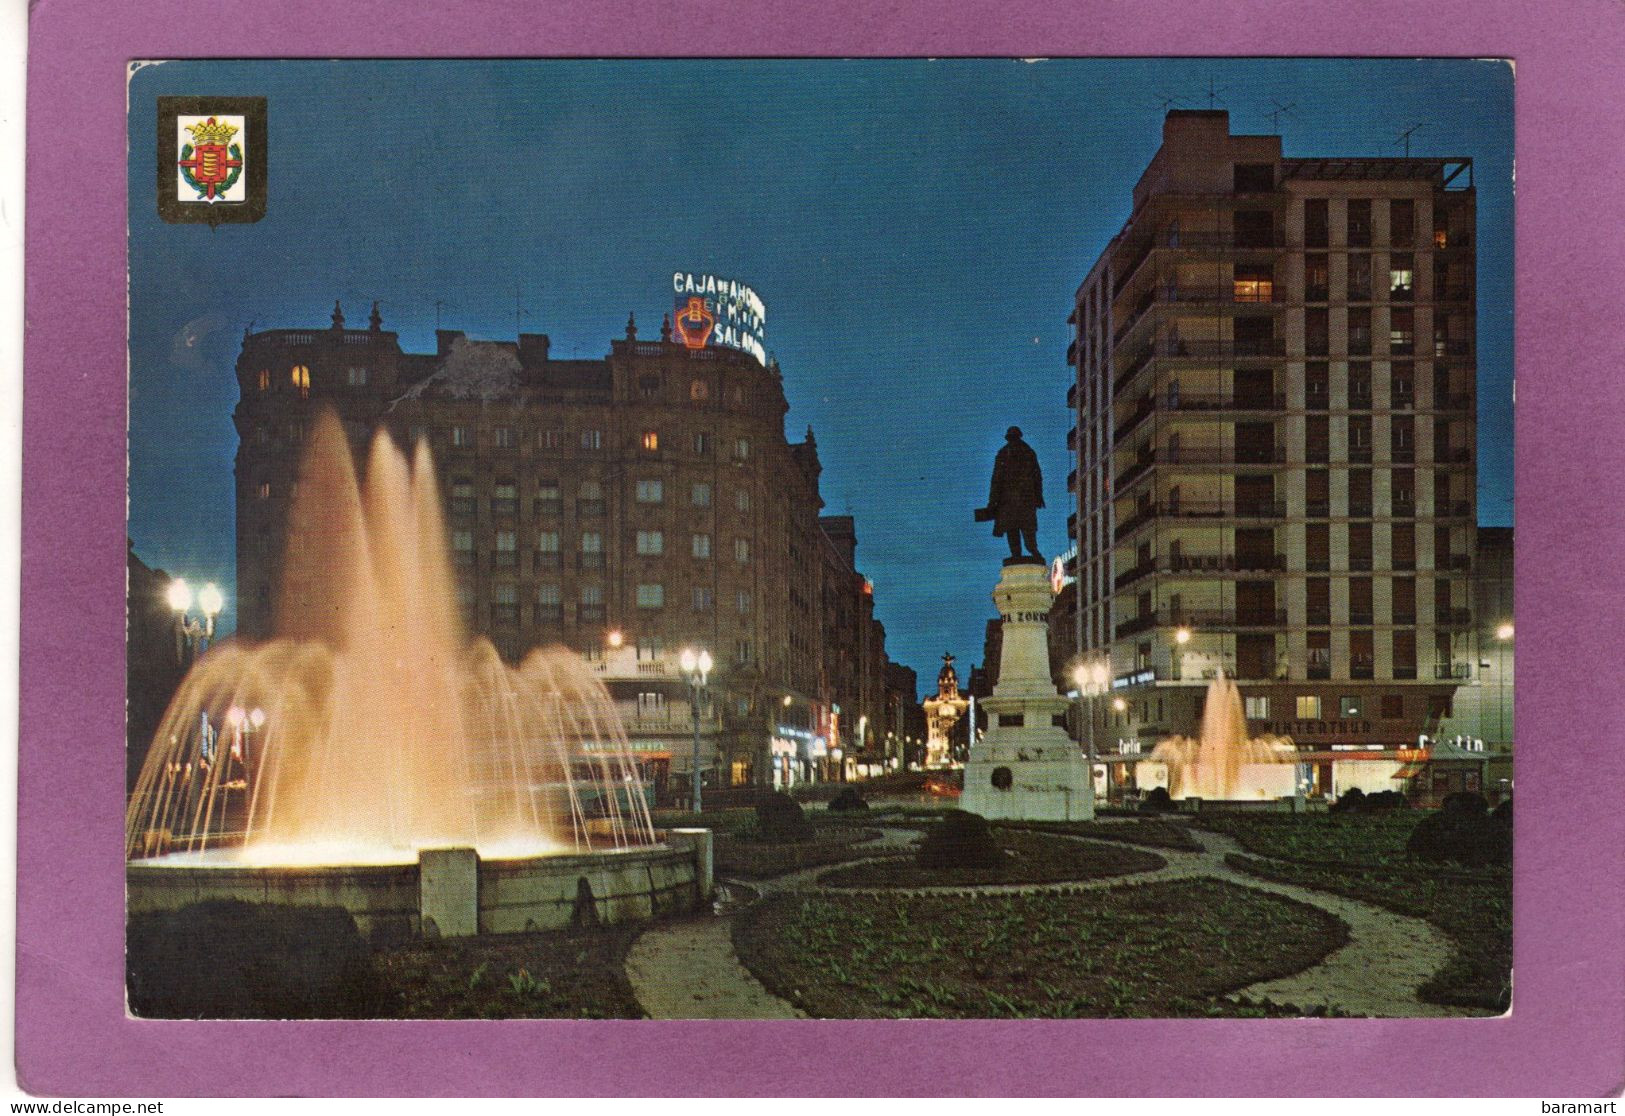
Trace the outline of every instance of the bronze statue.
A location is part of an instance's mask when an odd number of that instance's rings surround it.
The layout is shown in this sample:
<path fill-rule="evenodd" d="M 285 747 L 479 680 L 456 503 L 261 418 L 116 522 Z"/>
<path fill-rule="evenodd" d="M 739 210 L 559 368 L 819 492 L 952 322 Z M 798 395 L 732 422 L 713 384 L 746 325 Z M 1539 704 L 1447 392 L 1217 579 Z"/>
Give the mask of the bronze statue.
<path fill-rule="evenodd" d="M 1020 428 L 1012 425 L 1006 433 L 1007 444 L 998 451 L 995 459 L 987 508 L 977 510 L 976 521 L 992 520 L 994 536 L 1006 536 L 1012 560 L 1022 557 L 1022 543 L 1033 559 L 1042 562 L 1036 543 L 1037 509 L 1044 506 L 1041 469 L 1036 453 L 1022 438 Z"/>

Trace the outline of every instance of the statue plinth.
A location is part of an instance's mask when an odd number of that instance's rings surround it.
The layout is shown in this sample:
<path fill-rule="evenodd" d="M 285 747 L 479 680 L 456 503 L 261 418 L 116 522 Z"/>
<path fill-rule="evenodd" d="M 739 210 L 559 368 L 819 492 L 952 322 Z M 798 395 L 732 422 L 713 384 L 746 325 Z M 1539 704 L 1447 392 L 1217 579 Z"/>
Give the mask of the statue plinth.
<path fill-rule="evenodd" d="M 985 736 L 971 745 L 965 774 L 961 808 L 990 819 L 1035 820 L 1086 820 L 1094 818 L 1093 782 L 1081 749 L 1054 720 L 1066 713 L 1071 702 L 1054 688 L 1049 671 L 1048 616 L 1053 599 L 1047 568 L 1042 562 L 1007 562 L 992 597 L 1001 617 L 1002 636 L 999 677 L 992 696 L 982 702 L 991 722 Z"/>

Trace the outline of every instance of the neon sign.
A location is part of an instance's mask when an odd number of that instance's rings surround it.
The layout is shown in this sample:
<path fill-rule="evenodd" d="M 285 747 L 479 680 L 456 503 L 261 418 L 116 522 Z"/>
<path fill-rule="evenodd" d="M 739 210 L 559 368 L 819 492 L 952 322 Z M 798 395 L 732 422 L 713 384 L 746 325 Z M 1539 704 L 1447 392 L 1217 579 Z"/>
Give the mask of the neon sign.
<path fill-rule="evenodd" d="M 749 353 L 762 364 L 766 364 L 765 337 L 765 306 L 754 290 L 743 283 L 706 274 L 679 272 L 673 273 L 673 290 L 676 310 L 674 326 L 685 346 L 694 349 L 715 345 Z"/>

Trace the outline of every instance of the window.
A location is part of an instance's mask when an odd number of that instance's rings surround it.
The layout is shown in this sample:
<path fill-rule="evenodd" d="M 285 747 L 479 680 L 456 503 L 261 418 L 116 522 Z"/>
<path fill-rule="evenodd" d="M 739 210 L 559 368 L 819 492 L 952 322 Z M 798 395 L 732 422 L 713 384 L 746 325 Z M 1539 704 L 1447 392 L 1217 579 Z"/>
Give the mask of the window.
<path fill-rule="evenodd" d="M 661 385 L 660 377 L 656 375 L 645 375 L 638 378 L 638 388 L 641 395 L 647 399 L 655 398 L 659 393 Z"/>
<path fill-rule="evenodd" d="M 559 585 L 551 583 L 538 585 L 537 594 L 536 619 L 540 622 L 559 622 L 562 618 L 562 598 Z"/>
<path fill-rule="evenodd" d="M 639 692 L 636 701 L 638 717 L 646 719 L 658 719 L 665 716 L 667 704 L 665 695 L 658 692 Z"/>
<path fill-rule="evenodd" d="M 352 366 L 346 368 L 346 384 L 350 387 L 362 387 L 367 385 L 368 379 L 368 368 Z"/>
<path fill-rule="evenodd" d="M 1324 356 L 1329 354 L 1329 311 L 1323 307 L 1307 309 L 1305 313 L 1305 351 L 1307 355 Z"/>
<path fill-rule="evenodd" d="M 603 548 L 602 535 L 598 532 L 589 531 L 582 533 L 580 541 L 580 568 L 585 569 L 597 569 L 603 567 Z"/>
<path fill-rule="evenodd" d="M 1399 355 L 1411 355 L 1415 350 L 1414 311 L 1409 308 L 1394 308 L 1390 313 L 1390 352 Z"/>
<path fill-rule="evenodd" d="M 580 483 L 577 496 L 577 511 L 579 516 L 601 516 L 606 513 L 601 485 L 595 480 L 587 480 Z"/>
<path fill-rule="evenodd" d="M 257 487 L 256 493 L 258 499 L 268 499 L 271 494 L 271 486 L 270 482 L 261 482 Z"/>
<path fill-rule="evenodd" d="M 1347 311 L 1347 352 L 1351 354 L 1370 354 L 1372 350 L 1371 310 L 1367 307 L 1351 308 Z"/>
<path fill-rule="evenodd" d="M 691 535 L 691 556 L 696 559 L 709 559 L 712 553 L 711 538 L 709 534 L 700 533 Z"/>
<path fill-rule="evenodd" d="M 1363 701 L 1359 696 L 1342 696 L 1339 700 L 1339 715 L 1343 719 L 1362 717 Z"/>
<path fill-rule="evenodd" d="M 636 599 L 637 607 L 645 609 L 658 609 L 664 607 L 664 594 L 663 585 L 658 583 L 643 583 L 636 586 Z"/>
<path fill-rule="evenodd" d="M 580 445 L 582 449 L 594 451 L 601 449 L 601 430 L 585 430 L 580 433 Z"/>
<path fill-rule="evenodd" d="M 693 612 L 711 612 L 714 605 L 714 594 L 712 589 L 708 587 L 694 587 L 693 592 Z"/>
<path fill-rule="evenodd" d="M 1350 661 L 1350 677 L 1354 679 L 1374 679 L 1374 637 L 1371 629 L 1353 630 L 1349 633 Z M 1413 637 L 1415 632 L 1407 632 Z"/>
<path fill-rule="evenodd" d="M 736 611 L 741 615 L 748 615 L 752 610 L 752 595 L 747 591 L 738 591 L 736 595 Z"/>
<path fill-rule="evenodd" d="M 635 639 L 635 658 L 639 661 L 646 661 L 653 662 L 660 658 L 662 647 L 661 641 L 657 636 L 641 635 Z"/>
<path fill-rule="evenodd" d="M 1326 410 L 1329 405 L 1329 362 L 1320 362 L 1308 362 L 1305 367 L 1305 407 L 1310 410 Z"/>
<path fill-rule="evenodd" d="M 652 452 L 659 450 L 659 436 L 657 431 L 646 431 L 642 434 L 641 441 L 641 445 L 644 450 Z"/>
<path fill-rule="evenodd" d="M 734 651 L 734 663 L 741 665 L 749 665 L 752 661 L 752 645 L 750 641 L 742 639 L 736 641 Z"/>
<path fill-rule="evenodd" d="M 751 495 L 749 490 L 741 488 L 736 491 L 736 501 L 735 499 L 736 510 L 743 512 L 748 512 L 751 507 Z"/>
<path fill-rule="evenodd" d="M 492 619 L 494 624 L 511 625 L 518 623 L 517 589 L 513 584 L 500 584 L 493 588 Z"/>
<path fill-rule="evenodd" d="M 693 379 L 690 385 L 690 400 L 695 402 L 708 400 L 710 396 L 710 383 L 703 379 Z"/>
<path fill-rule="evenodd" d="M 473 533 L 468 530 L 458 530 L 453 532 L 452 541 L 455 561 L 459 564 L 471 564 L 473 560 Z"/>
<path fill-rule="evenodd" d="M 738 438 L 735 443 L 734 452 L 735 459 L 739 461 L 747 461 L 750 457 L 751 444 L 749 438 Z"/>
<path fill-rule="evenodd" d="M 258 389 L 263 392 L 269 390 L 270 384 L 270 373 L 269 369 L 263 369 L 259 371 L 257 379 Z"/>
<path fill-rule="evenodd" d="M 1371 201 L 1367 199 L 1350 199 L 1347 203 L 1347 242 L 1350 247 L 1369 247 L 1371 243 Z"/>
<path fill-rule="evenodd" d="M 427 428 L 421 424 L 414 424 L 409 427 L 408 434 L 408 442 L 411 446 L 415 446 L 419 443 L 427 439 Z"/>
<path fill-rule="evenodd" d="M 496 448 L 509 449 L 514 448 L 515 443 L 514 432 L 512 428 L 507 426 L 499 426 L 492 429 L 493 444 Z"/>
<path fill-rule="evenodd" d="M 748 564 L 750 561 L 750 540 L 745 538 L 736 538 L 734 550 L 736 562 L 740 564 Z"/>
<path fill-rule="evenodd" d="M 1348 261 L 1347 286 L 1347 296 L 1350 301 L 1370 301 L 1372 291 L 1372 260 L 1369 254 L 1349 254 Z"/>
<path fill-rule="evenodd" d="M 559 431 L 550 429 L 542 433 L 540 437 L 541 446 L 546 449 L 556 449 L 560 447 L 561 443 L 561 436 Z"/>
<path fill-rule="evenodd" d="M 534 507 L 536 515 L 558 515 L 562 508 L 561 488 L 557 480 L 545 479 L 537 482 L 534 499 Z"/>
<path fill-rule="evenodd" d="M 1307 638 L 1308 666 L 1307 677 L 1312 680 L 1330 679 L 1330 633 L 1326 631 L 1310 631 Z M 1314 713 L 1318 717 L 1319 708 L 1317 700 Z"/>
<path fill-rule="evenodd" d="M 697 507 L 707 507 L 711 506 L 712 492 L 711 485 L 707 483 L 694 483 L 691 489 L 691 505 Z"/>
<path fill-rule="evenodd" d="M 512 479 L 500 479 L 493 485 L 493 494 L 490 502 L 491 510 L 495 515 L 511 516 L 516 514 L 518 501 L 517 496 L 517 483 Z"/>
<path fill-rule="evenodd" d="M 474 592 L 471 586 L 464 584 L 459 584 L 456 591 L 458 603 L 461 611 L 466 615 L 471 614 L 475 601 Z"/>
<path fill-rule="evenodd" d="M 310 373 L 308 367 L 304 365 L 295 365 L 291 371 L 291 383 L 301 399 L 308 399 L 310 390 Z"/>
<path fill-rule="evenodd" d="M 1391 301 L 1409 301 L 1413 298 L 1414 276 L 1414 256 L 1409 253 L 1396 253 L 1390 256 L 1389 287 Z"/>
<path fill-rule="evenodd" d="M 1384 694 L 1381 699 L 1381 718 L 1391 720 L 1403 719 L 1404 714 L 1404 699 L 1402 694 Z"/>
<path fill-rule="evenodd" d="M 1235 193 L 1249 193 L 1268 192 L 1274 189 L 1274 168 L 1273 164 L 1235 164 L 1233 168 L 1233 185 Z"/>
<path fill-rule="evenodd" d="M 1268 696 L 1246 696 L 1244 700 L 1245 714 L 1246 718 L 1252 720 L 1264 720 L 1269 718 L 1268 701 Z"/>
<path fill-rule="evenodd" d="M 538 532 L 536 538 L 536 561 L 538 568 L 558 568 L 560 560 L 560 533 L 556 530 L 544 530 Z"/>
<path fill-rule="evenodd" d="M 473 443 L 469 428 L 462 425 L 453 425 L 451 433 L 451 444 L 455 447 L 470 447 Z"/>
<path fill-rule="evenodd" d="M 1327 199 L 1318 198 L 1305 200 L 1303 217 L 1304 227 L 1304 242 L 1306 247 L 1327 247 L 1329 242 L 1329 208 Z"/>
<path fill-rule="evenodd" d="M 496 532 L 496 548 L 494 558 L 494 562 L 497 567 L 510 568 L 516 565 L 516 533 L 510 530 Z"/>
<path fill-rule="evenodd" d="M 1237 302 L 1256 303 L 1273 301 L 1273 269 L 1268 266 L 1246 265 L 1238 264 L 1234 266 L 1232 299 Z"/>
<path fill-rule="evenodd" d="M 1298 720 L 1319 720 L 1321 715 L 1321 698 L 1317 695 L 1299 695 L 1296 700 L 1296 715 Z"/>
<path fill-rule="evenodd" d="M 636 536 L 636 553 L 642 556 L 657 556 L 664 553 L 663 531 L 654 530 L 639 530 Z"/>
<path fill-rule="evenodd" d="M 1396 247 L 1407 247 L 1415 244 L 1415 201 L 1407 199 L 1403 200 L 1398 199 L 1390 201 L 1390 229 L 1389 242 Z"/>
<path fill-rule="evenodd" d="M 578 618 L 583 623 L 600 622 L 604 619 L 603 587 L 599 586 L 583 586 L 579 591 Z"/>
<path fill-rule="evenodd" d="M 636 502 L 647 504 L 659 504 L 663 502 L 663 481 L 659 479 L 644 479 L 636 482 Z"/>
<path fill-rule="evenodd" d="M 1304 257 L 1304 270 L 1305 300 L 1309 302 L 1323 302 L 1329 299 L 1329 269 L 1328 256 L 1324 254 L 1311 254 Z"/>
<path fill-rule="evenodd" d="M 701 456 L 708 456 L 711 451 L 711 440 L 709 434 L 704 432 L 697 432 L 692 435 L 692 449 L 695 454 Z"/>

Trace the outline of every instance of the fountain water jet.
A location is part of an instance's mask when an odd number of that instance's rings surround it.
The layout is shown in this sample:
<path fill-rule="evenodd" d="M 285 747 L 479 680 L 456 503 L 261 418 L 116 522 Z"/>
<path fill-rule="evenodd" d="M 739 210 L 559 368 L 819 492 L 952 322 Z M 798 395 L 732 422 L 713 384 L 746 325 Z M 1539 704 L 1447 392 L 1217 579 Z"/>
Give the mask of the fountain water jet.
<path fill-rule="evenodd" d="M 275 636 L 261 645 L 229 640 L 206 653 L 182 682 L 156 735 L 126 812 L 126 854 L 135 861 L 169 854 L 178 864 L 327 865 L 411 863 L 425 847 L 474 847 L 485 857 L 519 857 L 654 844 L 653 824 L 612 698 L 587 665 L 564 648 L 534 649 L 516 668 L 503 663 L 489 640 L 464 635 L 432 460 L 421 442 L 411 463 L 382 431 L 372 439 L 364 477 L 357 477 L 350 442 L 336 415 L 324 410 L 315 423 L 289 519 Z"/>
<path fill-rule="evenodd" d="M 1194 738 L 1175 736 L 1157 742 L 1150 759 L 1168 765 L 1170 797 L 1227 800 L 1274 798 L 1294 794 L 1295 766 L 1296 748 L 1290 737 L 1269 735 L 1249 739 L 1241 694 L 1235 683 L 1221 674 L 1212 681 L 1207 692 L 1199 737 Z"/>

